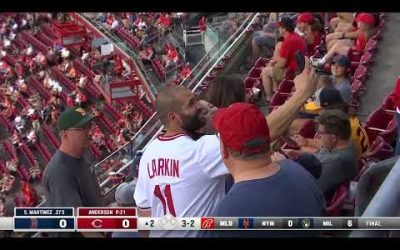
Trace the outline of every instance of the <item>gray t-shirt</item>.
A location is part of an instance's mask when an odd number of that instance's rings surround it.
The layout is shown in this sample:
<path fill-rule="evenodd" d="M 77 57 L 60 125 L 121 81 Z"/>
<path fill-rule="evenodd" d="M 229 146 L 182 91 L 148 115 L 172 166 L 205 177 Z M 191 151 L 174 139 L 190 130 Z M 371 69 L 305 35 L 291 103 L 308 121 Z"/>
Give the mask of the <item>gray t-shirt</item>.
<path fill-rule="evenodd" d="M 79 159 L 70 156 L 58 150 L 57 150 L 46 167 L 43 178 L 43 184 L 45 192 L 46 202 L 46 206 L 51 207 L 99 207 L 103 206 L 100 188 L 99 184 L 94 174 L 90 169 L 90 165 L 85 160 L 85 158 Z"/>
<path fill-rule="evenodd" d="M 357 168 L 356 151 L 355 147 L 352 142 L 348 147 L 331 151 L 323 148 L 316 152 L 315 155 L 320 161 L 322 165 L 322 170 L 320 178 L 318 180 L 319 186 L 326 196 L 330 196 L 340 185 L 347 181 L 349 181 L 356 176 L 357 172 Z"/>
<path fill-rule="evenodd" d="M 349 80 L 349 79 L 346 78 L 345 80 L 339 83 L 335 83 L 334 85 L 337 90 L 339 90 L 340 93 L 343 100 L 348 103 L 352 100 L 352 93 L 351 86 Z M 333 82 L 334 82 L 334 78 L 332 77 Z"/>

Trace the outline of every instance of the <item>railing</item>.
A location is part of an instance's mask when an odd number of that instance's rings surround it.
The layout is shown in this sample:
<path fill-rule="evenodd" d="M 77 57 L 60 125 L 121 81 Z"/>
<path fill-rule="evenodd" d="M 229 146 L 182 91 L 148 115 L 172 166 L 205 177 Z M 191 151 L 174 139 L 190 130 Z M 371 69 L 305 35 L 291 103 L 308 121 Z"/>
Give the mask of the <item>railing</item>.
<path fill-rule="evenodd" d="M 142 150 L 146 148 L 149 142 L 150 142 L 162 131 L 163 127 L 156 114 L 155 113 L 135 135 L 131 141 L 120 148 L 105 159 L 94 166 L 95 170 L 100 175 L 99 181 L 101 185 L 104 195 L 106 195 L 114 189 L 120 183 L 113 183 L 111 178 L 109 178 L 108 173 L 102 173 L 101 165 L 106 161 L 111 159 L 124 160 L 125 163 L 116 173 L 124 173 L 128 174 L 128 168 L 132 165 L 134 156 L 137 150 Z M 210 58 L 209 65 L 207 67 L 203 66 L 202 70 L 205 74 L 200 77 L 197 77 L 196 81 L 187 81 L 189 88 L 192 88 L 192 91 L 196 91 L 206 77 L 226 54 L 231 52 L 237 45 L 237 44 L 242 42 L 246 35 L 246 31 L 250 28 L 256 17 L 256 14 L 252 14 L 247 21 L 245 26 L 244 22 L 235 37 L 234 35 L 223 45 L 218 48 L 225 50 L 217 53 Z"/>
<path fill-rule="evenodd" d="M 235 43 L 237 38 L 242 34 L 242 32 L 250 27 L 249 25 L 255 21 L 256 14 L 250 12 L 249 15 L 245 21 L 241 25 L 234 34 L 233 34 L 225 41 L 218 39 L 218 41 L 214 46 L 199 62 L 193 69 L 189 75 L 184 79 L 181 85 L 191 88 L 197 84 L 203 76 L 207 75 L 205 73 L 215 66 L 217 61 L 222 58 L 221 56 L 225 51 L 227 47 Z"/>
<path fill-rule="evenodd" d="M 144 66 L 141 61 L 142 60 L 138 60 L 138 56 L 136 52 L 131 49 L 130 48 L 126 42 L 118 38 L 118 37 L 111 33 L 106 29 L 98 22 L 96 22 L 87 17 L 87 13 L 77 13 L 76 15 L 80 16 L 82 18 L 87 22 L 89 23 L 99 31 L 100 31 L 110 40 L 123 52 L 128 56 L 128 57 L 133 58 L 133 63 L 135 66 L 140 77 L 144 82 L 145 85 L 149 88 L 151 97 L 151 100 L 154 100 L 158 92 L 156 88 L 151 83 L 151 81 Z"/>

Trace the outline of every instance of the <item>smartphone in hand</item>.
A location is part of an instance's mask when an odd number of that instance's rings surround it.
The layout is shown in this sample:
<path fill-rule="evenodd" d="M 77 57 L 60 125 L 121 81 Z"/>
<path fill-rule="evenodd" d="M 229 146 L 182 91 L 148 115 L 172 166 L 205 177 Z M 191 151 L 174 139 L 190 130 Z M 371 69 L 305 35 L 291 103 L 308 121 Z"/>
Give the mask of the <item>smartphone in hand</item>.
<path fill-rule="evenodd" d="M 297 69 L 297 74 L 301 74 L 303 71 L 305 67 L 305 57 L 303 53 L 299 50 L 295 52 L 295 57 L 297 64 L 298 68 Z"/>

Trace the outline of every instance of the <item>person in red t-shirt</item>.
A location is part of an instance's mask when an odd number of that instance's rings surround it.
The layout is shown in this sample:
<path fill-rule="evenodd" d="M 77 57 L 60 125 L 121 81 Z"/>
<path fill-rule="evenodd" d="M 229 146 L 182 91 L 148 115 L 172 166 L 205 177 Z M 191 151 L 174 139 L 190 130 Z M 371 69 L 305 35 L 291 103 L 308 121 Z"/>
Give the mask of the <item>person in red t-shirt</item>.
<path fill-rule="evenodd" d="M 300 51 L 304 54 L 306 54 L 306 46 L 305 42 L 298 34 L 294 33 L 294 29 L 295 29 L 293 21 L 287 17 L 283 17 L 277 24 L 279 28 L 279 33 L 284 38 L 283 42 L 277 44 L 275 53 L 277 53 L 265 68 L 263 68 L 261 75 L 264 88 L 266 95 L 266 100 L 270 101 L 273 91 L 277 91 L 278 84 L 283 78 L 285 74 L 286 70 L 297 71 L 297 65 L 295 57 L 295 52 Z"/>
<path fill-rule="evenodd" d="M 314 17 L 313 13 L 307 12 L 306 13 L 302 13 L 297 17 L 296 24 L 296 30 L 299 35 L 303 37 L 306 42 L 307 46 L 308 54 L 310 55 L 314 54 L 316 48 L 321 42 L 321 25 L 318 19 Z"/>
<path fill-rule="evenodd" d="M 199 30 L 203 32 L 204 31 L 206 31 L 206 20 L 205 16 L 202 16 L 199 21 L 198 26 L 199 26 Z"/>
<path fill-rule="evenodd" d="M 375 28 L 377 21 L 373 15 L 368 13 L 361 13 L 356 16 L 355 20 L 357 24 L 357 29 L 355 32 L 347 33 L 342 33 L 341 39 L 328 45 L 328 51 L 324 57 L 318 60 L 315 60 L 311 63 L 315 66 L 321 67 L 332 59 L 335 54 L 348 55 L 351 49 L 356 50 L 364 50 L 366 44 L 368 39 L 375 33 Z"/>
<path fill-rule="evenodd" d="M 155 47 L 154 49 L 155 44 L 148 44 L 148 45 L 144 50 L 140 51 L 139 52 L 139 59 L 150 61 L 153 59 L 154 59 L 155 53 Z"/>
<path fill-rule="evenodd" d="M 169 46 L 167 50 L 167 55 L 163 56 L 164 57 L 165 67 L 166 68 L 170 67 L 174 62 L 176 64 L 178 62 L 179 56 L 177 51 L 176 48 Z"/>

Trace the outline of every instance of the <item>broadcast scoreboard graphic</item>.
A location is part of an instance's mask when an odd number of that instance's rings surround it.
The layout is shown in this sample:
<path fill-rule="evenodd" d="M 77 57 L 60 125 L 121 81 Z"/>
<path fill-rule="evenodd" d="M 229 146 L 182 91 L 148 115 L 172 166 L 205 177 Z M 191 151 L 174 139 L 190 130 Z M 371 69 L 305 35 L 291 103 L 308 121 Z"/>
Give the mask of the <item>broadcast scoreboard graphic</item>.
<path fill-rule="evenodd" d="M 266 218 L 262 217 L 244 217 L 240 218 L 232 217 L 189 217 L 179 218 L 168 215 L 160 218 L 142 217 L 137 217 L 136 208 L 112 208 L 101 207 L 97 208 L 79 208 L 75 210 L 74 208 L 15 208 L 15 212 L 14 217 L 0 217 L 0 230 L 11 230 L 17 232 L 80 232 L 84 231 L 109 232 L 120 231 L 131 232 L 135 232 L 139 230 L 400 230 L 400 217 L 363 218 L 347 217 L 313 217 L 305 218 L 273 217 Z"/>

